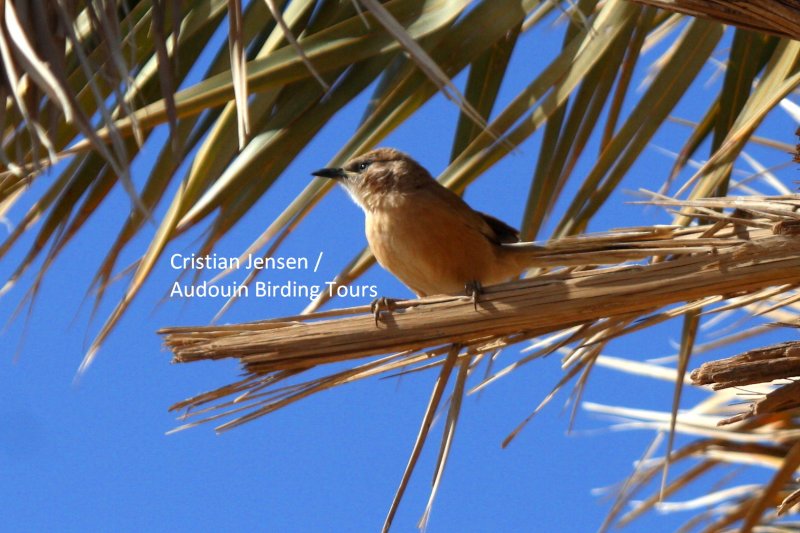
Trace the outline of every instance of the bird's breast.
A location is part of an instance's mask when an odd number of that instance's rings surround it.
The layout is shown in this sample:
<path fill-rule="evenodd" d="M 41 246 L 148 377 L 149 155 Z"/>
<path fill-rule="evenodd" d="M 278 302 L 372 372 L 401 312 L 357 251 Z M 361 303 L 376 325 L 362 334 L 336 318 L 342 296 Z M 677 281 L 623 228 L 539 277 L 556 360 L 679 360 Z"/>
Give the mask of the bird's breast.
<path fill-rule="evenodd" d="M 366 235 L 371 249 L 379 263 L 420 296 L 435 294 L 463 292 L 466 283 L 474 281 L 487 285 L 508 280 L 516 276 L 520 272 L 510 272 L 506 264 L 499 259 L 497 247 L 461 213 L 417 201 L 367 212 L 366 225 Z"/>

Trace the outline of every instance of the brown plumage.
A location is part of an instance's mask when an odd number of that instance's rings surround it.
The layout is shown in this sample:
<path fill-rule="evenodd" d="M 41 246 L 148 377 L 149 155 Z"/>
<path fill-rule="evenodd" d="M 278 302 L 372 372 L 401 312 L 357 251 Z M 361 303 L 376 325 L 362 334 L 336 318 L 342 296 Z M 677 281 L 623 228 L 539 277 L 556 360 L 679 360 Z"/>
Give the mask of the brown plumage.
<path fill-rule="evenodd" d="M 520 241 L 518 232 L 500 220 L 472 209 L 464 200 L 432 178 L 428 171 L 405 153 L 389 148 L 379 148 L 347 162 L 343 167 L 322 169 L 312 175 L 336 179 L 366 214 L 365 231 L 370 248 L 379 263 L 420 296 L 444 293 L 463 293 L 466 286 L 495 284 L 517 278 L 526 267 L 524 257 L 518 250 L 503 245 Z"/>

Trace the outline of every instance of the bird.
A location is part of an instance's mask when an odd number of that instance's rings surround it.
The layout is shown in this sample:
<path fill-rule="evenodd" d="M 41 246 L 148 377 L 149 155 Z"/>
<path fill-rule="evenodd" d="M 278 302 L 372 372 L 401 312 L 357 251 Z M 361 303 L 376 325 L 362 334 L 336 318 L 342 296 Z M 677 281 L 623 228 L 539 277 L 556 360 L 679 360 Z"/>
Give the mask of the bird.
<path fill-rule="evenodd" d="M 468 294 L 475 304 L 483 287 L 516 279 L 529 267 L 528 247 L 512 246 L 520 241 L 519 232 L 501 220 L 472 208 L 458 195 L 435 180 L 425 168 L 406 153 L 392 148 L 377 148 L 347 161 L 342 167 L 325 168 L 312 172 L 314 176 L 336 180 L 364 212 L 366 237 L 371 251 L 380 265 L 391 273 L 419 297 L 441 294 Z"/>

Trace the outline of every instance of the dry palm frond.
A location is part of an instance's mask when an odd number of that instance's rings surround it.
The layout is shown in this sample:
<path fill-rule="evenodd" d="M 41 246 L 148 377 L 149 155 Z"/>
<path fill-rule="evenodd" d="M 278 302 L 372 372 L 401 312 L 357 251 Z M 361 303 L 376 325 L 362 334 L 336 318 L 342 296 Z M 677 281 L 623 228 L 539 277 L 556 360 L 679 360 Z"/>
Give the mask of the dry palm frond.
<path fill-rule="evenodd" d="M 442 367 L 411 458 L 386 521 L 387 529 L 430 432 L 432 420 L 456 368 L 457 373 L 435 478 L 439 480 L 451 445 L 466 379 L 479 358 L 506 346 L 546 334 L 556 335 L 531 353 L 483 380 L 488 384 L 540 356 L 566 349 L 565 374 L 555 391 L 580 374 L 580 388 L 609 340 L 680 314 L 691 317 L 697 328 L 699 314 L 744 307 L 789 293 L 800 283 L 800 238 L 791 230 L 800 217 L 800 196 L 780 197 L 718 198 L 680 202 L 662 198 L 658 203 L 692 209 L 715 222 L 701 226 L 636 228 L 570 237 L 544 243 L 537 255 L 537 273 L 530 278 L 486 288 L 476 310 L 468 297 L 442 296 L 400 302 L 377 323 L 366 306 L 236 325 L 168 328 L 161 331 L 177 363 L 231 357 L 239 359 L 246 374 L 243 380 L 177 403 L 172 409 L 186 409 L 186 419 L 195 419 L 179 429 L 211 421 L 222 421 L 217 430 L 226 430 L 269 413 L 315 393 L 368 377 L 411 373 L 436 367 Z M 709 461 L 670 483 L 665 476 L 662 495 L 670 495 L 719 464 L 742 463 L 741 446 L 769 439 L 800 442 L 800 429 L 765 428 L 752 434 L 754 426 L 740 421 L 723 429 L 716 426 L 723 417 L 697 409 L 691 414 L 678 414 L 677 405 L 680 389 L 677 385 L 673 415 L 630 409 L 595 407 L 628 420 L 622 427 L 642 427 L 697 436 L 708 440 L 702 449 Z M 382 355 L 388 355 L 306 381 L 299 380 L 308 369 Z M 752 496 L 752 509 L 766 510 L 780 491 L 787 469 L 768 491 Z M 646 475 L 630 482 L 618 501 L 626 502 L 665 465 L 661 462 Z M 682 369 L 687 367 L 694 337 L 682 346 Z M 720 492 L 717 503 L 741 496 L 746 490 Z M 659 498 L 653 497 L 624 522 L 655 505 Z M 672 463 L 688 455 L 680 449 L 668 454 Z M 736 515 L 750 523 L 756 511 Z M 531 417 L 527 418 L 505 441 L 511 441 Z M 623 263 L 654 258 L 651 263 Z M 670 374 L 683 381 L 682 372 Z"/>
<path fill-rule="evenodd" d="M 377 324 L 366 306 L 236 325 L 170 328 L 161 331 L 177 363 L 228 357 L 238 358 L 247 375 L 240 381 L 180 402 L 172 409 L 186 409 L 186 418 L 196 419 L 181 428 L 228 419 L 216 427 L 220 432 L 262 416 L 317 392 L 376 375 L 403 374 L 442 367 L 411 456 L 383 528 L 388 529 L 418 459 L 454 369 L 459 368 L 434 479 L 440 479 L 452 441 L 467 377 L 479 358 L 511 344 L 550 333 L 555 337 L 483 381 L 488 383 L 547 353 L 566 349 L 565 376 L 554 388 L 554 393 L 579 374 L 577 396 L 608 340 L 681 314 L 693 321 L 696 332 L 699 314 L 744 307 L 791 292 L 800 282 L 800 240 L 791 228 L 797 224 L 800 196 L 720 198 L 679 202 L 661 198 L 657 203 L 694 210 L 714 223 L 689 227 L 643 227 L 570 237 L 548 242 L 538 251 L 539 272 L 530 278 L 487 288 L 476 310 L 466 297 L 444 296 L 401 302 Z M 800 429 L 771 429 L 737 423 L 719 429 L 720 415 L 708 416 L 701 405 L 691 413 L 678 414 L 679 391 L 694 343 L 694 333 L 681 347 L 682 371 L 670 375 L 677 380 L 672 415 L 632 409 L 594 407 L 628 420 L 622 427 L 646 427 L 665 433 L 684 433 L 708 440 L 699 448 L 708 460 L 672 482 L 666 478 L 666 465 L 688 457 L 683 448 L 671 453 L 671 436 L 666 461 L 632 478 L 620 494 L 609 520 L 664 467 L 663 489 L 620 520 L 628 522 L 695 479 L 730 462 L 740 464 L 747 460 L 770 464 L 785 448 L 775 448 L 772 455 L 741 454 L 741 446 L 769 440 L 800 442 Z M 785 497 L 782 488 L 790 467 L 785 464 L 769 490 L 742 489 L 721 491 L 708 501 L 721 505 L 737 498 L 746 500 L 749 511 L 727 516 L 754 524 L 778 496 Z M 297 380 L 309 369 L 388 353 L 392 354 L 305 382 Z M 550 395 L 506 440 L 506 445 L 554 394 Z M 649 264 L 614 264 L 652 258 Z M 674 506 L 687 509 L 702 504 L 698 501 Z M 783 302 L 791 304 L 795 297 L 787 296 Z M 709 404 L 719 408 L 724 402 Z"/>
<path fill-rule="evenodd" d="M 605 525 L 624 525 L 651 509 L 668 512 L 704 510 L 688 522 L 682 530 L 687 530 L 708 521 L 705 531 L 718 531 L 739 524 L 738 531 L 779 530 L 788 526 L 784 515 L 795 513 L 800 494 L 796 478 L 800 463 L 800 426 L 797 415 L 800 411 L 800 345 L 794 340 L 762 348 L 754 349 L 732 357 L 705 363 L 691 373 L 694 385 L 711 385 L 712 396 L 692 409 L 676 415 L 676 432 L 701 438 L 669 456 L 670 464 L 694 462 L 687 471 L 645 500 L 634 505 L 634 510 L 620 516 L 625 503 L 633 503 L 633 498 L 651 482 L 665 460 L 638 467 L 619 492 L 616 503 Z M 586 404 L 588 410 L 615 416 L 623 421 L 617 427 L 625 429 L 649 428 L 664 432 L 669 413 Z M 716 492 L 682 502 L 663 502 L 680 490 L 687 490 L 696 479 L 712 477 L 715 473 L 720 475 Z M 735 475 L 741 466 L 755 466 L 775 472 L 765 478 L 763 484 L 734 485 Z M 640 369 L 641 365 L 610 359 L 615 367 L 627 372 L 636 371 L 642 375 L 676 378 L 675 373 Z M 750 406 L 742 412 L 742 396 Z M 787 305 L 792 305 L 796 298 L 786 298 Z M 796 319 L 784 326 L 797 327 Z"/>
<path fill-rule="evenodd" d="M 634 0 L 638 2 L 695 16 L 709 18 L 744 28 L 793 38 L 800 39 L 800 1 L 794 0 L 750 0 L 746 2 L 714 1 L 702 0 Z"/>
<path fill-rule="evenodd" d="M 778 345 L 751 350 L 731 358 L 704 363 L 700 368 L 692 372 L 692 380 L 699 385 L 712 384 L 713 390 L 767 382 L 780 379 L 789 379 L 800 375 L 800 342 L 790 341 Z"/>
<path fill-rule="evenodd" d="M 800 381 L 796 381 L 800 376 L 800 342 L 790 341 L 775 345 L 751 350 L 729 358 L 708 362 L 692 372 L 691 377 L 696 385 L 711 385 L 713 390 L 720 390 L 728 388 L 775 382 L 787 383 L 779 385 L 751 403 L 747 411 L 738 413 L 731 417 L 720 421 L 719 424 L 727 424 L 762 415 L 797 410 L 800 406 Z"/>
<path fill-rule="evenodd" d="M 661 316 L 657 310 L 687 301 L 720 302 L 718 310 L 742 306 L 790 290 L 800 282 L 800 238 L 784 231 L 799 219 L 800 198 L 794 196 L 749 198 L 719 198 L 681 203 L 719 221 L 705 226 L 637 228 L 565 238 L 545 243 L 538 255 L 539 266 L 548 270 L 530 278 L 487 288 L 481 296 L 477 312 L 466 297 L 442 296 L 401 302 L 376 325 L 367 306 L 237 325 L 168 328 L 161 331 L 177 363 L 231 357 L 238 358 L 253 379 L 248 386 L 259 386 L 288 372 L 295 374 L 320 365 L 394 352 L 398 354 L 379 371 L 392 371 L 418 363 L 420 358 L 440 354 L 443 347 L 456 343 L 482 353 L 526 339 L 582 325 L 590 327 L 568 340 L 575 345 L 582 342 L 600 343 L 631 331 L 631 324 Z M 181 403 L 181 407 L 197 407 L 230 394 L 227 388 Z M 597 268 L 592 266 L 654 257 L 661 259 L 651 264 L 622 264 Z M 260 397 L 251 410 L 272 404 L 273 400 Z M 736 209 L 731 216 L 712 210 L 726 207 Z M 612 320 L 622 320 L 630 326 L 611 328 Z M 698 306 L 682 306 L 679 313 L 693 312 Z M 373 376 L 377 369 L 369 365 L 362 371 Z M 359 378 L 356 369 L 345 381 Z M 314 382 L 318 387 L 329 378 L 322 378 Z M 237 401 L 236 412 L 244 406 Z M 565 264 L 572 268 L 554 268 Z"/>
<path fill-rule="evenodd" d="M 756 524 L 771 525 L 777 517 L 775 510 L 781 502 L 795 487 L 787 485 L 788 475 L 798 467 L 797 446 L 800 441 L 800 430 L 790 416 L 780 415 L 743 421 L 719 427 L 730 402 L 737 397 L 725 390 L 688 411 L 682 412 L 677 416 L 676 432 L 700 439 L 683 446 L 669 455 L 669 463 L 689 468 L 643 501 L 634 502 L 634 498 L 648 487 L 663 469 L 666 458 L 648 460 L 637 465 L 637 469 L 620 490 L 605 527 L 615 522 L 621 527 L 628 524 L 648 511 L 656 509 L 660 512 L 699 511 L 682 530 L 688 530 L 705 521 L 712 523 L 703 531 L 718 531 L 741 521 L 745 522 L 741 530 L 748 531 Z M 670 413 L 585 404 L 590 411 L 611 415 L 621 420 L 617 429 L 655 429 L 661 434 L 669 425 Z M 762 484 L 735 485 L 735 476 L 746 466 L 755 466 L 779 472 Z M 704 483 L 715 476 L 719 478 L 713 492 L 680 502 L 663 500 L 678 496 L 681 491 L 690 492 L 692 485 L 702 478 Z M 633 509 L 623 515 L 625 503 L 633 505 Z M 787 502 L 782 511 L 788 511 Z"/>

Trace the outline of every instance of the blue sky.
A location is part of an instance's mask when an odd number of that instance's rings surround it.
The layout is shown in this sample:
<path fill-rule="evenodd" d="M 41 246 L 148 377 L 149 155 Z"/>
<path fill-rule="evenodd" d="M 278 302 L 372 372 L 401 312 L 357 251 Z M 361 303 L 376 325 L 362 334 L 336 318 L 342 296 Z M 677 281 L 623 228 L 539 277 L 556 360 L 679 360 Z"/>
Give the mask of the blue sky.
<path fill-rule="evenodd" d="M 25 329 L 24 313 L 3 335 L 0 369 L 0 497 L 4 503 L 3 521 L 10 530 L 109 531 L 214 531 L 223 530 L 316 531 L 375 531 L 381 524 L 405 466 L 437 372 L 428 372 L 397 379 L 367 381 L 328 391 L 217 437 L 209 425 L 165 436 L 179 422 L 166 409 L 177 401 L 235 380 L 239 371 L 234 361 L 172 365 L 155 330 L 168 325 L 207 324 L 222 304 L 221 300 L 161 301 L 176 276 L 166 256 L 87 374 L 77 384 L 72 381 L 88 342 L 124 287 L 118 284 L 90 323 L 91 297 L 85 295 L 95 269 L 130 205 L 127 195 L 118 189 L 51 269 Z M 580 412 L 572 435 L 566 435 L 569 415 L 561 409 L 567 395 L 561 393 L 506 450 L 499 443 L 537 405 L 562 375 L 556 356 L 534 362 L 466 400 L 451 457 L 431 518 L 429 531 L 596 531 L 610 503 L 590 490 L 622 481 L 654 436 L 648 432 L 611 432 L 609 421 Z M 325 253 L 318 273 L 277 272 L 269 281 L 319 283 L 332 278 L 365 245 L 362 214 L 341 189 L 330 193 L 281 250 L 279 255 L 314 258 Z M 366 93 L 328 124 L 217 250 L 222 255 L 238 255 L 310 180 L 310 172 L 326 164 L 353 131 L 368 97 Z M 672 161 L 654 146 L 679 151 L 689 129 L 671 125 L 662 131 L 594 222 L 591 230 L 668 222 L 668 217 L 658 209 L 629 204 L 632 188 L 657 189 Z M 537 134 L 467 190 L 466 199 L 476 208 L 518 225 L 541 138 Z M 446 167 L 457 111 L 453 104 L 438 96 L 381 144 L 409 152 L 435 174 Z M 669 411 L 672 386 L 597 368 L 590 379 L 586 401 Z M 502 90 L 501 107 L 528 81 L 527 76 L 561 46 L 562 25 L 523 36 L 513 58 L 510 78 Z M 436 425 L 396 518 L 394 531 L 413 531 L 427 500 L 442 424 Z M 610 344 L 608 354 L 642 360 L 674 354 L 679 321 Z M 239 322 L 295 314 L 307 304 L 302 299 L 262 300 L 247 297 L 226 314 L 222 322 Z M 694 119 L 718 90 L 721 82 L 710 65 L 698 85 L 674 114 Z M 409 290 L 376 266 L 361 281 L 378 286 L 382 295 L 409 297 Z M 758 133 L 791 143 L 795 124 L 780 111 Z M 655 517 L 651 514 L 632 525 L 630 531 L 672 530 L 690 516 Z M 0 318 L 9 318 L 28 285 L 24 283 L 0 301 Z M 133 167 L 134 181 L 142 184 L 156 151 L 148 151 Z M 0 275 L 7 276 L 26 251 L 24 244 L 0 264 Z M 784 161 L 777 152 L 754 148 L 752 154 L 768 165 Z M 151 227 L 135 241 L 126 258 L 132 262 L 154 231 Z M 171 246 L 170 252 L 191 252 L 196 233 Z M 591 147 L 574 175 L 582 178 L 591 163 Z M 690 406 L 705 394 L 688 390 L 683 405 Z M 791 168 L 778 174 L 789 187 L 796 175 Z M 331 305 L 359 305 L 370 300 L 347 298 Z M 30 203 L 23 202 L 8 216 L 13 223 Z M 757 344 L 786 340 L 780 330 Z M 500 362 L 515 360 L 518 348 L 504 352 Z M 763 479 L 770 473 L 755 470 L 752 478 Z M 732 354 L 721 350 L 707 357 Z M 652 51 L 643 64 L 657 57 Z"/>

